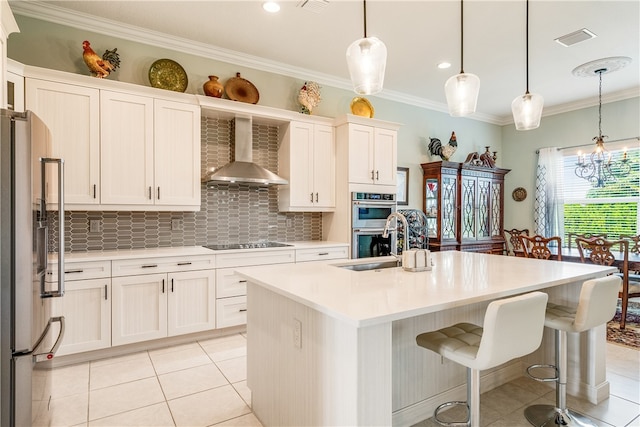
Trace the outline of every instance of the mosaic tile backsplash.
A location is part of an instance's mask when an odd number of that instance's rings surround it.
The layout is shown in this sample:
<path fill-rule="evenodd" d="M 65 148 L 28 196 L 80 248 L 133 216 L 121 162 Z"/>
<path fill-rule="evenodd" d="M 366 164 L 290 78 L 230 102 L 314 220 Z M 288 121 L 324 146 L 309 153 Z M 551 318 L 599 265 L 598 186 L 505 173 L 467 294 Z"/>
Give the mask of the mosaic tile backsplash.
<path fill-rule="evenodd" d="M 241 243 L 263 240 L 282 241 L 320 240 L 322 236 L 322 213 L 280 213 L 277 209 L 277 187 L 258 188 L 234 184 L 220 184 L 210 188 L 203 184 L 201 190 L 201 210 L 197 212 L 124 212 L 67 211 L 65 217 L 65 250 L 69 252 L 215 244 Z M 235 151 L 234 121 L 203 117 L 201 127 L 202 143 L 201 169 L 203 177 L 210 166 L 220 167 L 230 161 Z M 278 127 L 253 123 L 253 160 L 271 171 L 278 171 Z M 89 232 L 89 220 L 100 220 L 102 232 Z M 50 218 L 54 227 L 57 221 L 55 212 Z M 180 229 L 172 229 L 172 224 L 176 219 Z M 55 250 L 58 243 L 54 241 L 50 250 Z M 290 226 L 286 226 L 289 218 Z"/>

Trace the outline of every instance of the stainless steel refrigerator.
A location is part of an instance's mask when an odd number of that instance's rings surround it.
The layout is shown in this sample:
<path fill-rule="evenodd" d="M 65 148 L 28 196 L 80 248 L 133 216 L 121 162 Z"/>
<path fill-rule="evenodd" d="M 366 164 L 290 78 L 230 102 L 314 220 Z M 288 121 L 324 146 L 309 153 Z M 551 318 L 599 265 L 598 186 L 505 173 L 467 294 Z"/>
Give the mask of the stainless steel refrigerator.
<path fill-rule="evenodd" d="M 32 374 L 37 362 L 52 359 L 64 333 L 64 320 L 62 316 L 50 317 L 51 298 L 62 297 L 64 293 L 64 274 L 59 274 L 58 283 L 52 284 L 45 281 L 49 252 L 57 252 L 58 270 L 64 272 L 64 183 L 63 160 L 49 158 L 50 134 L 44 123 L 33 112 L 19 113 L 0 109 L 0 358 L 0 426 L 32 426 L 32 407 L 36 408 L 49 397 L 39 386 L 36 394 L 32 393 Z M 49 192 L 57 200 L 47 200 Z M 54 248 L 51 242 L 57 242 Z"/>

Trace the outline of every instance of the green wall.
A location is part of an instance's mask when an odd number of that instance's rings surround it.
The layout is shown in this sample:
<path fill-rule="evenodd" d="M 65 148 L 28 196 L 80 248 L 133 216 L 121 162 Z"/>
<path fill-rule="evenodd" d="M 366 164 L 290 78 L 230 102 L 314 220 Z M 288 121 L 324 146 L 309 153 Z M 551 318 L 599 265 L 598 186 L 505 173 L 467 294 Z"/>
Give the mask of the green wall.
<path fill-rule="evenodd" d="M 513 170 L 506 176 L 505 223 L 506 228 L 533 228 L 533 198 L 535 179 L 536 149 L 548 146 L 566 146 L 588 143 L 597 132 L 597 106 L 543 118 L 540 128 L 526 132 L 515 131 L 513 125 L 499 126 L 466 118 L 454 118 L 441 112 L 372 96 L 368 98 L 375 108 L 375 118 L 402 124 L 398 137 L 398 166 L 410 167 L 409 207 L 421 208 L 421 163 L 438 160 L 429 156 L 425 141 L 430 137 L 437 137 L 446 143 L 452 130 L 457 133 L 459 148 L 451 160 L 462 162 L 471 151 L 484 152 L 485 145 L 498 152 L 498 166 Z M 181 64 L 187 72 L 190 81 L 186 93 L 203 94 L 202 85 L 210 74 L 218 75 L 223 83 L 237 72 L 255 84 L 260 93 L 260 105 L 297 111 L 299 107 L 295 97 L 305 80 L 239 66 L 221 61 L 125 40 L 114 35 L 108 36 L 17 15 L 16 20 L 22 32 L 9 35 L 8 57 L 24 64 L 88 75 L 88 71 L 82 60 L 82 40 L 89 40 L 98 53 L 117 47 L 121 57 L 121 68 L 108 78 L 148 86 L 148 70 L 152 63 L 159 58 L 170 58 Z M 603 110 L 603 128 L 612 140 L 640 135 L 639 97 L 604 105 Z M 352 91 L 329 86 L 320 81 L 323 100 L 313 113 L 321 116 L 334 117 L 349 113 L 349 103 L 355 95 Z M 522 186 L 528 191 L 528 198 L 522 202 L 514 202 L 510 195 L 513 189 Z"/>

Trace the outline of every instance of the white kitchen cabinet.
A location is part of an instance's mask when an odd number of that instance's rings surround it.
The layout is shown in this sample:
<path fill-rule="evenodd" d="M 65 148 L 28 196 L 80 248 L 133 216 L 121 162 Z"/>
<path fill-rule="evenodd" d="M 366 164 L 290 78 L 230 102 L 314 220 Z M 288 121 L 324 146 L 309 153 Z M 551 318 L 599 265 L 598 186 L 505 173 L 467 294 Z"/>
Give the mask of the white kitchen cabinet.
<path fill-rule="evenodd" d="M 286 185 L 279 186 L 279 211 L 331 211 L 335 209 L 335 141 L 333 127 L 328 125 L 291 121 L 287 129 L 279 148 L 279 174 L 290 182 Z"/>
<path fill-rule="evenodd" d="M 110 262 L 106 261 L 94 262 L 66 263 L 65 268 L 65 293 L 64 297 L 52 299 L 52 316 L 65 316 L 65 332 L 57 354 L 64 355 L 107 348 L 111 346 L 111 291 Z M 47 277 L 47 282 L 56 281 L 58 272 L 53 267 Z"/>
<path fill-rule="evenodd" d="M 385 185 L 396 185 L 397 159 L 397 131 L 358 124 L 350 123 L 347 125 L 349 155 L 348 157 L 349 183 Z"/>
<path fill-rule="evenodd" d="M 68 210 L 145 210 L 196 211 L 200 209 L 200 107 L 194 102 L 169 99 L 163 94 L 154 95 L 150 89 L 139 90 L 132 85 L 30 67 L 26 67 L 26 107 L 41 117 L 52 133 L 53 156 L 65 158 L 65 200 Z M 55 202 L 55 193 L 48 200 Z"/>
<path fill-rule="evenodd" d="M 112 312 L 112 342 L 114 346 L 206 330 L 215 329 L 215 273 L 213 269 L 215 256 L 206 256 L 152 258 L 146 259 L 129 259 L 113 261 L 112 278 L 113 293 Z"/>
<path fill-rule="evenodd" d="M 149 97 L 110 91 L 101 91 L 100 95 L 101 175 L 102 187 L 101 204 L 144 205 L 153 205 L 155 200 L 154 169 L 153 99 Z"/>
<path fill-rule="evenodd" d="M 215 293 L 216 279 L 214 270 L 168 273 L 168 325 L 167 332 L 168 336 L 172 336 L 214 329 L 216 325 L 216 297 Z"/>
<path fill-rule="evenodd" d="M 349 259 L 349 248 L 347 244 L 343 246 L 327 247 L 296 249 L 296 263 L 303 262 L 346 259 Z"/>
<path fill-rule="evenodd" d="M 31 78 L 26 78 L 25 83 L 26 108 L 32 111 L 43 120 L 51 132 L 53 157 L 65 159 L 65 203 L 71 208 L 74 204 L 95 205 L 100 204 L 100 105 L 99 90 L 87 87 Z M 57 201 L 57 194 L 52 193 L 56 190 L 50 189 L 49 201 L 53 202 Z"/>
<path fill-rule="evenodd" d="M 156 99 L 154 103 L 154 174 L 156 191 L 155 205 L 162 206 L 167 205 L 196 206 L 199 210 L 201 196 L 200 169 L 200 108 L 196 105 Z"/>
<path fill-rule="evenodd" d="M 7 61 L 7 71 L 6 75 L 7 81 L 7 109 L 19 112 L 25 112 L 25 88 L 23 70 L 25 66 L 9 59 Z"/>

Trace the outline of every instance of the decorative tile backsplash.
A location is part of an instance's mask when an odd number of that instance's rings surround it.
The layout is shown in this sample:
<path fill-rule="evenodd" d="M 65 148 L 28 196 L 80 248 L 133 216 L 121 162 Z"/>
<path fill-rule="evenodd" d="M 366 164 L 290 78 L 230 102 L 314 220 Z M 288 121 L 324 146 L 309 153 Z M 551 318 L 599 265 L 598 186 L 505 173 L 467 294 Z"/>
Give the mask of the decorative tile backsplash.
<path fill-rule="evenodd" d="M 203 184 L 201 188 L 201 210 L 197 212 L 138 212 L 120 211 L 116 212 L 68 211 L 65 216 L 66 251 L 73 252 L 104 250 L 253 242 L 259 240 L 282 241 L 317 240 L 322 239 L 322 215 L 318 213 L 279 213 L 277 203 L 277 188 L 272 186 L 264 188 L 233 184 L 220 184 L 210 188 Z M 234 121 L 203 117 L 201 126 L 202 144 L 201 168 L 203 177 L 211 166 L 219 167 L 229 162 L 235 153 L 234 130 Z M 274 172 L 278 171 L 278 127 L 253 123 L 253 161 Z M 89 232 L 89 220 L 100 220 L 101 232 Z M 54 227 L 57 223 L 55 212 L 50 218 Z M 58 242 L 51 242 L 53 251 Z M 287 219 L 291 220 L 291 226 L 287 228 Z"/>

